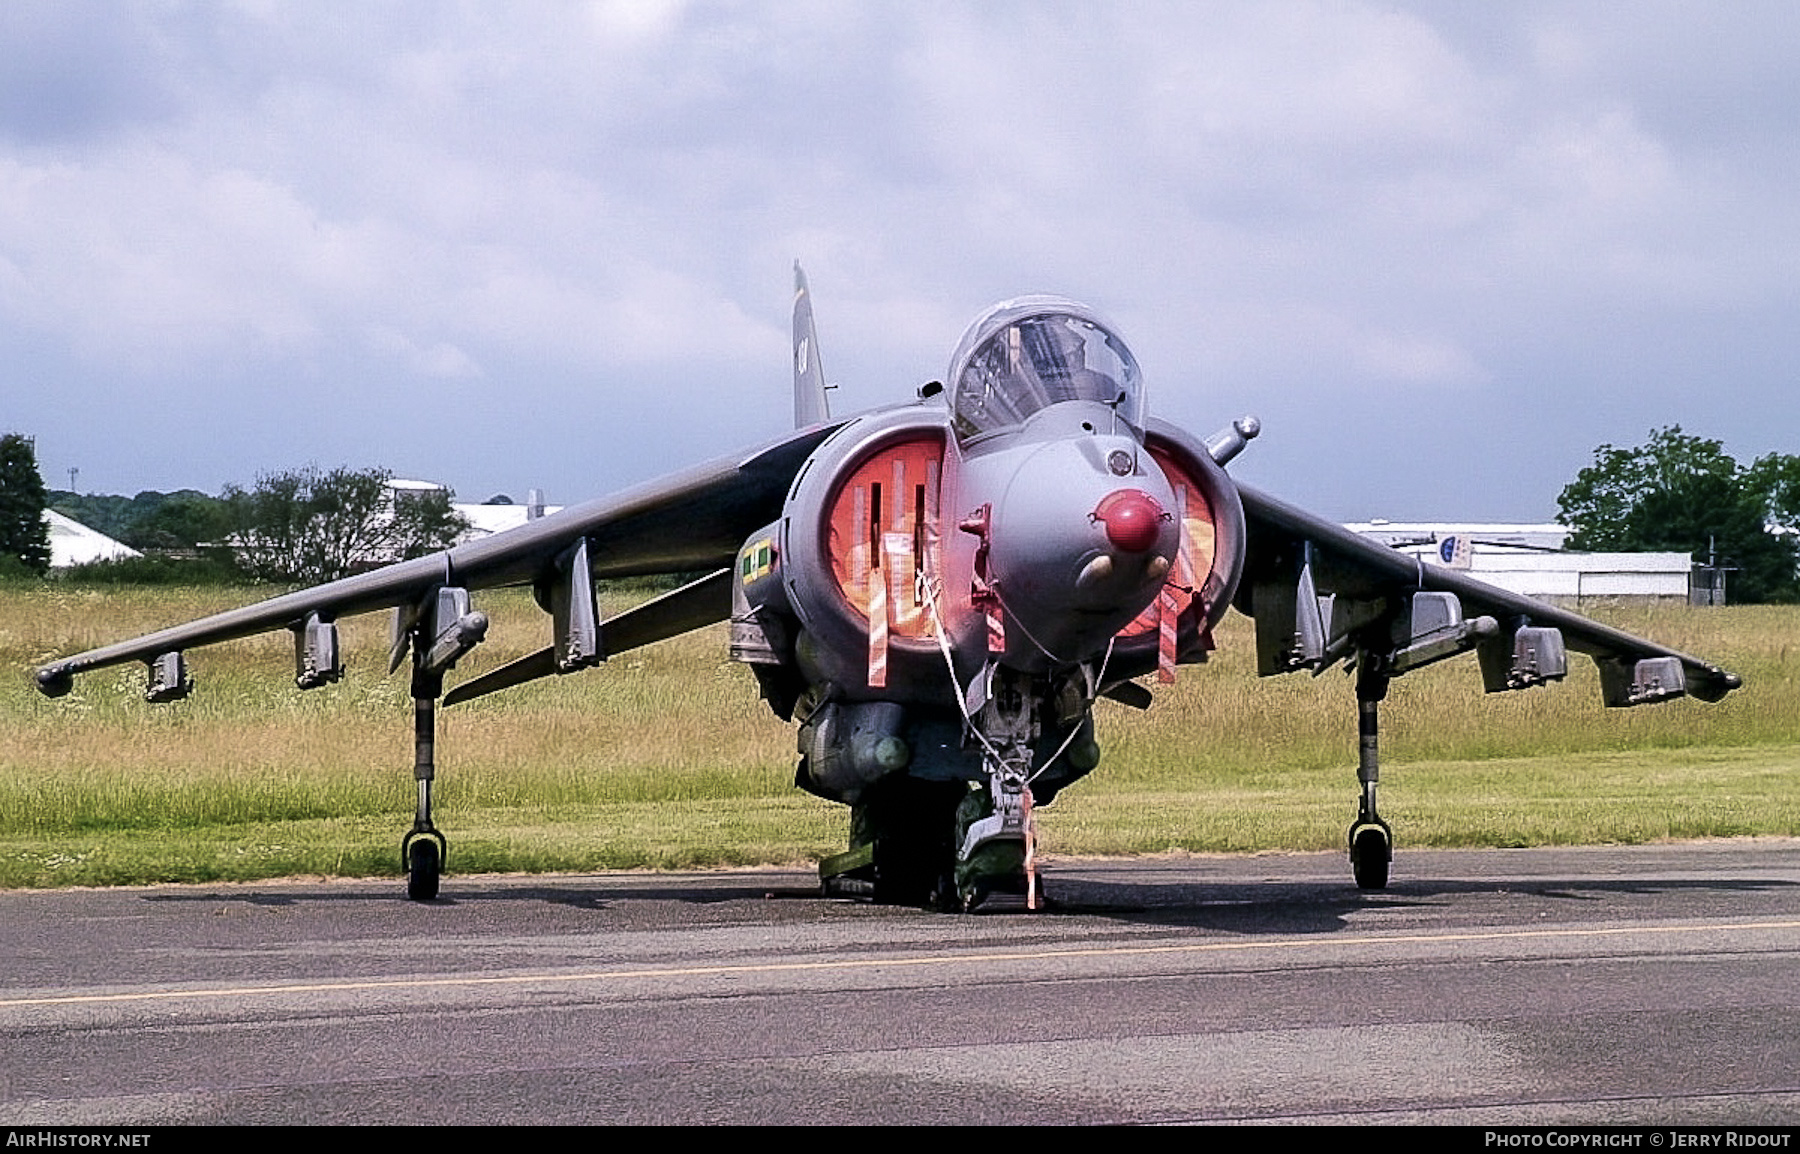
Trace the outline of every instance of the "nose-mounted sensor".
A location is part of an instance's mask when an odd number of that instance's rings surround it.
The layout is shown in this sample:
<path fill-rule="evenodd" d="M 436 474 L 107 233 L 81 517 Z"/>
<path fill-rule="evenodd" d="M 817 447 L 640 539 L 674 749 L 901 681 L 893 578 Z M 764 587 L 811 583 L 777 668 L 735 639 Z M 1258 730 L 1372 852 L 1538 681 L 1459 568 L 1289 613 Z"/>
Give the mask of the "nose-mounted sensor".
<path fill-rule="evenodd" d="M 1127 553 L 1142 553 L 1154 547 L 1161 531 L 1161 524 L 1170 516 L 1151 495 L 1136 489 L 1121 489 L 1110 494 L 1102 500 L 1091 515 L 1091 519 L 1104 525 L 1108 540 L 1114 548 Z"/>

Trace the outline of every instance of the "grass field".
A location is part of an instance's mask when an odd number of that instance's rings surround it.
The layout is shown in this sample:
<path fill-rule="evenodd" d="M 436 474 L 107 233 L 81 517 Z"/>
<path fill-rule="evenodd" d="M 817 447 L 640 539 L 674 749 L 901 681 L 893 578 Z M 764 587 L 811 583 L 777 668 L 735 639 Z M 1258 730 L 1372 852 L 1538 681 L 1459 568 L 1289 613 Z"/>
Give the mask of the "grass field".
<path fill-rule="evenodd" d="M 28 681 L 36 663 L 254 600 L 260 591 L 224 589 L 83 589 L 54 585 L 0 586 L 0 887 L 398 873 L 398 843 L 413 811 L 411 726 L 405 674 L 384 677 L 387 619 L 378 615 L 344 622 L 347 680 L 306 694 L 291 688 L 292 644 L 286 633 L 190 653 L 197 693 L 169 707 L 143 703 L 141 665 L 88 675 L 62 700 L 42 699 Z M 1800 685 L 1795 684 L 1800 608 L 1592 610 L 1604 620 L 1716 661 L 1746 676 L 1746 687 L 1715 706 L 1687 700 L 1630 710 L 1604 710 L 1591 662 L 1572 656 L 1571 678 L 1560 686 L 1487 697 L 1469 656 L 1397 680 L 1383 712 L 1383 815 L 1395 825 L 1400 853 L 1410 846 L 1515 846 L 1800 833 Z M 436 817 L 451 839 L 450 873 L 798 862 L 843 848 L 848 812 L 793 789 L 794 735 L 759 703 L 749 671 L 726 660 L 722 626 L 624 656 L 600 668 L 444 710 Z M 1185 669 L 1147 714 L 1102 702 L 1098 712 L 1104 756 L 1099 770 L 1039 815 L 1047 850 L 1070 855 L 1339 848 L 1355 808 L 1355 702 L 1342 673 L 1256 680 L 1249 621 L 1232 615 L 1211 665 Z M 478 673 L 545 644 L 548 621 L 522 592 L 481 595 L 494 627 L 457 675 Z"/>

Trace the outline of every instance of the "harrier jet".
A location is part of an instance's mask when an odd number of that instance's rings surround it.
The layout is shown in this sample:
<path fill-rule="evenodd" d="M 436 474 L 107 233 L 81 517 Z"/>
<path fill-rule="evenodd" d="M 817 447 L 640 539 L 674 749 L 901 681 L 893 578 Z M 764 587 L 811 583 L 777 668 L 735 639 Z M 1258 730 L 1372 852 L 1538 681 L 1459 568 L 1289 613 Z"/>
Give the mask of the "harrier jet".
<path fill-rule="evenodd" d="M 341 679 L 336 620 L 380 609 L 395 613 L 390 673 L 410 659 L 418 810 L 400 851 L 411 899 L 435 898 L 448 844 L 431 819 L 436 709 L 538 679 L 584 669 L 630 649 L 728 619 L 731 657 L 749 666 L 771 710 L 800 727 L 796 786 L 851 808 L 850 847 L 819 866 L 825 892 L 968 911 L 998 890 L 1039 902 L 1033 814 L 1100 763 L 1091 714 L 1100 697 L 1143 709 L 1180 665 L 1205 662 L 1219 618 L 1234 606 L 1254 618 L 1258 673 L 1267 675 L 1352 667 L 1360 729 L 1357 811 L 1347 839 L 1353 878 L 1364 889 L 1386 885 L 1394 840 L 1378 809 L 1378 710 L 1393 677 L 1473 649 L 1488 692 L 1525 689 L 1565 677 L 1569 649 L 1596 661 L 1606 705 L 1631 706 L 1685 695 L 1715 702 L 1741 683 L 1734 673 L 1652 642 L 1392 551 L 1232 479 L 1225 468 L 1260 431 L 1252 416 L 1233 421 L 1205 440 L 1150 415 L 1141 368 L 1117 331 L 1086 305 L 1040 295 L 1003 302 L 976 319 L 955 348 L 945 381 L 925 384 L 910 403 L 846 418 L 831 416 L 806 281 L 796 265 L 793 328 L 795 431 L 779 439 L 474 542 L 49 663 L 35 674 L 44 694 L 67 694 L 76 675 L 112 664 L 145 661 L 151 702 L 177 701 L 192 690 L 185 651 L 269 630 L 293 632 L 297 686 L 304 691 Z M 471 591 L 529 583 L 549 620 L 550 644 L 530 656 L 446 689 L 447 676 L 488 630 Z M 596 580 L 677 572 L 707 575 L 610 619 L 598 613 Z"/>

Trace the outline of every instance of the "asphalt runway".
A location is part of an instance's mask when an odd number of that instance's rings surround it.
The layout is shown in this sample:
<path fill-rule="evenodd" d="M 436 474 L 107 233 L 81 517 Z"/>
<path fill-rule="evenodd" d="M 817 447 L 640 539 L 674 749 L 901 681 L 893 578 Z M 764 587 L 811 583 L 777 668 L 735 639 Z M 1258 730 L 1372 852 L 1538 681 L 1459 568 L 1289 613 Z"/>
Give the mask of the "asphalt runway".
<path fill-rule="evenodd" d="M 1046 877 L 1057 908 L 1037 915 L 1006 907 L 960 917 L 821 899 L 804 871 L 446 878 L 442 900 L 424 906 L 401 901 L 401 882 L 314 882 L 0 894 L 0 1124 L 411 1123 L 994 1123 L 1433 1122 L 1475 1124 L 1795 1124 L 1800 1114 L 1800 839 L 1590 849 L 1442 852 L 1402 850 L 1387 892 L 1356 892 L 1341 854 L 1053 863 Z"/>

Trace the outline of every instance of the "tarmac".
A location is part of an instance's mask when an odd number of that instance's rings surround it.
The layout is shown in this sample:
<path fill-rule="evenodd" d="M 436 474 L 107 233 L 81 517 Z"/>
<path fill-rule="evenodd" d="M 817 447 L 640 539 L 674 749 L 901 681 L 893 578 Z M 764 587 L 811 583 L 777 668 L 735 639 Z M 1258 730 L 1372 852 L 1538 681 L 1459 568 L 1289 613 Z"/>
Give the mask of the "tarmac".
<path fill-rule="evenodd" d="M 1113 861 L 1052 860 L 1044 876 L 1054 907 L 1033 914 L 1011 903 L 960 916 L 821 898 L 809 872 L 786 870 L 446 878 L 438 902 L 407 903 L 400 879 L 0 893 L 0 1125 L 728 1123 L 757 1124 L 1449 1123 L 1483 1125 L 1790 1125 L 1800 1118 L 1800 839 L 1753 839 L 1635 847 L 1399 853 L 1387 891 L 1358 892 L 1342 855 L 1201 856 Z"/>

